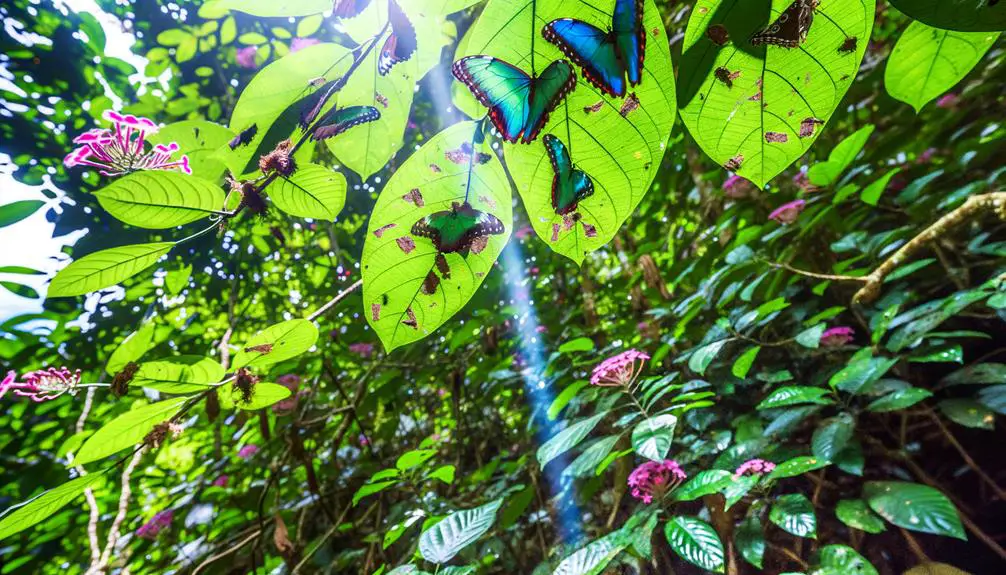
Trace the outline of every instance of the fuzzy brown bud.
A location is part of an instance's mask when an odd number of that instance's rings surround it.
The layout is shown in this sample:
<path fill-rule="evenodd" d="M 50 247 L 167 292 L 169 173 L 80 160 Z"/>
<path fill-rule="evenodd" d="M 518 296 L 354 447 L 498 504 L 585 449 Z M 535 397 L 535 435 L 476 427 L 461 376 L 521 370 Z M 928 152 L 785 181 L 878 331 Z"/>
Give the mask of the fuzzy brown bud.
<path fill-rule="evenodd" d="M 252 213 L 259 215 L 264 215 L 268 207 L 263 197 L 255 185 L 250 182 L 245 182 L 240 186 L 241 196 L 241 205 L 248 209 Z"/>
<path fill-rule="evenodd" d="M 152 449 L 156 449 L 160 447 L 169 434 L 174 438 L 181 434 L 181 427 L 169 420 L 158 424 L 144 437 L 144 444 Z"/>
<path fill-rule="evenodd" d="M 282 141 L 277 144 L 274 150 L 265 155 L 260 158 L 259 163 L 260 170 L 267 175 L 271 172 L 274 171 L 283 176 L 290 176 L 296 169 L 296 164 L 292 154 L 293 143 L 288 139 Z"/>
<path fill-rule="evenodd" d="M 122 397 L 128 393 L 130 383 L 141 366 L 134 362 L 128 362 L 113 378 L 110 388 L 112 394 L 116 397 Z"/>
<path fill-rule="evenodd" d="M 253 374 L 246 368 L 241 368 L 236 372 L 236 376 L 233 385 L 232 389 L 234 393 L 238 394 L 242 403 L 249 403 L 252 399 L 254 395 L 254 386 L 258 383 L 259 378 Z"/>
<path fill-rule="evenodd" d="M 209 419 L 212 422 L 216 420 L 220 413 L 220 407 L 219 398 L 215 389 L 206 395 L 206 412 Z"/>

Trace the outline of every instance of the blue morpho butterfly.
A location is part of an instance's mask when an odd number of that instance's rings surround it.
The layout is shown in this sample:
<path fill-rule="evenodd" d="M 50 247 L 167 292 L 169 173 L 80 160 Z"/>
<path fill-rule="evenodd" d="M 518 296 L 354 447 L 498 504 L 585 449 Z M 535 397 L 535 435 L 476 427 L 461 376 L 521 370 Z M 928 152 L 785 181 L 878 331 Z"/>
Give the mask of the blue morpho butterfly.
<path fill-rule="evenodd" d="M 542 139 L 548 153 L 554 172 L 551 193 L 552 206 L 557 214 L 564 215 L 575 211 L 580 201 L 592 195 L 594 191 L 594 186 L 589 176 L 584 172 L 573 167 L 569 151 L 559 138 L 551 134 L 546 134 Z"/>
<path fill-rule="evenodd" d="M 375 121 L 381 117 L 379 110 L 371 106 L 351 106 L 332 111 L 314 131 L 311 136 L 312 140 L 324 140 L 338 135 L 357 125 Z"/>
<path fill-rule="evenodd" d="M 391 33 L 385 41 L 378 59 L 378 71 L 381 76 L 387 75 L 393 66 L 409 59 L 416 50 L 417 46 L 417 40 L 415 28 L 401 8 L 395 0 L 389 0 L 389 18 Z"/>
<path fill-rule="evenodd" d="M 611 96 L 622 97 L 626 92 L 626 75 L 630 85 L 640 84 L 644 58 L 646 34 L 642 24 L 643 10 L 643 0 L 615 0 L 612 29 L 605 31 L 585 22 L 571 18 L 558 19 L 546 24 L 542 32 L 545 39 L 554 44 L 568 57 L 581 67 L 584 75 L 588 81 Z"/>
<path fill-rule="evenodd" d="M 486 55 L 476 55 L 463 58 L 454 63 L 452 70 L 455 77 L 469 88 L 478 101 L 489 109 L 489 118 L 506 141 L 529 143 L 534 140 L 547 121 L 549 115 L 563 98 L 576 87 L 576 76 L 571 65 L 565 60 L 552 61 L 539 76 L 532 77 L 520 69 L 502 60 Z"/>
<path fill-rule="evenodd" d="M 411 234 L 431 239 L 439 254 L 456 253 L 467 256 L 474 242 L 481 237 L 502 234 L 505 229 L 501 220 L 492 214 L 475 209 L 467 202 L 461 203 L 453 202 L 450 210 L 435 212 L 422 218 L 411 227 Z"/>

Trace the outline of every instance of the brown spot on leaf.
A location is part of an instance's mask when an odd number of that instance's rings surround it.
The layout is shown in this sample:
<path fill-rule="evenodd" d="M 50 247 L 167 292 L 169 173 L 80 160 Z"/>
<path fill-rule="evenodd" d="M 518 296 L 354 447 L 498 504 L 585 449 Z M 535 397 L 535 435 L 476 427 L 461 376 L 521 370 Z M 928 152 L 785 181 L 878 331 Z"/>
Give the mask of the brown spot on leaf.
<path fill-rule="evenodd" d="M 414 312 L 410 306 L 406 311 L 407 319 L 403 320 L 402 323 L 403 324 L 418 330 L 418 323 Z"/>
<path fill-rule="evenodd" d="M 784 133 L 769 131 L 764 133 L 764 137 L 765 141 L 769 143 L 783 143 L 788 142 L 788 135 Z"/>
<path fill-rule="evenodd" d="M 801 122 L 799 133 L 799 138 L 804 138 L 813 136 L 817 125 L 824 125 L 823 121 L 813 117 L 808 117 Z"/>
<path fill-rule="evenodd" d="M 552 226 L 552 230 L 551 241 L 553 242 L 557 242 L 559 238 L 560 224 L 554 222 Z"/>
<path fill-rule="evenodd" d="M 478 201 L 484 204 L 490 208 L 490 209 L 495 210 L 497 206 L 496 202 L 490 197 L 483 195 L 478 196 Z"/>
<path fill-rule="evenodd" d="M 489 236 L 479 236 L 472 241 L 470 249 L 471 253 L 478 254 L 482 252 L 487 247 Z"/>
<path fill-rule="evenodd" d="M 436 291 L 440 283 L 440 280 L 431 268 L 424 280 L 422 287 L 422 292 L 427 295 L 433 295 Z"/>
<path fill-rule="evenodd" d="M 758 92 L 748 98 L 749 101 L 761 101 L 762 97 L 762 92 L 760 89 Z"/>
<path fill-rule="evenodd" d="M 737 171 L 741 167 L 744 157 L 741 153 L 729 159 L 724 165 L 724 168 L 730 171 Z"/>
<path fill-rule="evenodd" d="M 265 343 L 245 348 L 244 352 L 257 352 L 267 354 L 271 352 L 273 348 L 273 343 Z"/>
<path fill-rule="evenodd" d="M 858 38 L 854 36 L 846 38 L 842 45 L 838 49 L 838 53 L 852 53 L 856 51 L 858 46 Z"/>
<path fill-rule="evenodd" d="M 415 242 L 411 236 L 406 235 L 398 238 L 397 237 L 396 241 L 400 249 L 406 254 L 408 254 L 415 249 Z"/>
<path fill-rule="evenodd" d="M 582 217 L 579 212 L 575 212 L 571 214 L 565 214 L 563 217 L 563 225 L 565 232 L 571 229 L 575 226 L 576 222 L 580 221 Z"/>
<path fill-rule="evenodd" d="M 390 223 L 383 226 L 374 231 L 373 233 L 376 238 L 381 238 L 384 233 L 388 230 L 397 226 L 398 225 L 394 223 Z"/>
<path fill-rule="evenodd" d="M 729 34 L 726 28 L 718 23 L 707 28 L 706 35 L 712 42 L 719 46 L 725 45 L 729 40 Z"/>
<path fill-rule="evenodd" d="M 459 148 L 452 150 L 445 151 L 445 156 L 447 160 L 459 165 L 467 165 L 471 159 L 472 147 L 469 142 L 464 142 Z M 475 157 L 476 164 L 485 164 L 491 160 L 491 155 L 482 152 L 478 152 Z"/>
<path fill-rule="evenodd" d="M 379 103 L 386 109 L 389 107 L 389 102 L 387 98 L 379 92 L 375 92 L 375 100 Z"/>
<path fill-rule="evenodd" d="M 589 238 L 593 238 L 597 236 L 597 232 L 596 228 L 592 225 L 582 221 L 582 223 L 584 230 L 585 237 Z"/>
<path fill-rule="evenodd" d="M 599 112 L 602 108 L 604 104 L 604 100 L 599 100 L 594 104 L 589 106 L 585 106 L 583 109 L 586 114 L 594 113 Z"/>
<path fill-rule="evenodd" d="M 626 97 L 620 108 L 620 113 L 623 117 L 627 117 L 627 115 L 638 108 L 640 104 L 638 98 L 634 92 L 630 92 Z"/>
<path fill-rule="evenodd" d="M 423 207 L 425 202 L 421 193 L 418 188 L 414 188 L 401 197 L 407 202 L 415 204 L 418 207 Z"/>
<path fill-rule="evenodd" d="M 445 256 L 441 253 L 438 253 L 435 259 L 435 264 L 440 273 L 444 279 L 450 279 L 451 275 L 451 271 Z"/>
<path fill-rule="evenodd" d="M 714 72 L 715 78 L 731 89 L 733 85 L 733 81 L 741 75 L 741 70 L 731 71 L 728 68 L 720 66 Z"/>
<path fill-rule="evenodd" d="M 430 170 L 434 173 L 441 173 L 442 171 L 440 167 L 436 164 L 432 162 L 429 166 Z"/>
<path fill-rule="evenodd" d="M 371 311 L 372 321 L 380 321 L 380 316 L 381 304 L 377 303 L 373 303 L 371 306 Z"/>

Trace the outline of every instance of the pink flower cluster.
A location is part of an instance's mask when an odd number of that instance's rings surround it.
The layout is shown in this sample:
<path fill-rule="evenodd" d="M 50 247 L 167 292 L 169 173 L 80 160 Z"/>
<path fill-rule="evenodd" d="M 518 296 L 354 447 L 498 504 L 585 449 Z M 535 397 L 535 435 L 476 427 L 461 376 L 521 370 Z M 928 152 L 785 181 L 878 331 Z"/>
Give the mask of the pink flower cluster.
<path fill-rule="evenodd" d="M 96 167 L 102 175 L 117 176 L 141 170 L 170 169 L 178 169 L 187 174 L 191 174 L 188 156 L 184 155 L 176 161 L 170 157 L 180 149 L 177 143 L 154 145 L 150 151 L 146 150 L 146 136 L 157 131 L 157 125 L 151 120 L 130 115 L 123 115 L 108 109 L 103 115 L 104 119 L 114 124 L 114 133 L 107 129 L 93 129 L 75 138 L 73 142 L 82 145 L 74 150 L 64 158 L 64 163 L 68 168 L 82 165 Z"/>
<path fill-rule="evenodd" d="M 675 460 L 666 460 L 662 462 L 652 461 L 644 463 L 633 470 L 628 479 L 628 485 L 633 488 L 631 493 L 634 498 L 642 500 L 645 504 L 650 504 L 655 498 L 659 499 L 679 485 L 688 477 Z"/>
<path fill-rule="evenodd" d="M 361 342 L 352 344 L 348 346 L 349 351 L 356 354 L 361 357 L 366 358 L 370 358 L 373 352 L 374 346 L 370 343 Z"/>
<path fill-rule="evenodd" d="M 235 58 L 238 65 L 247 69 L 252 69 L 256 68 L 256 60 L 257 48 L 254 46 L 247 46 L 236 51 Z"/>
<path fill-rule="evenodd" d="M 138 529 L 136 533 L 138 537 L 149 540 L 154 540 L 164 530 L 170 527 L 172 522 L 174 513 L 171 509 L 158 512 L 153 518 Z"/>
<path fill-rule="evenodd" d="M 828 329 L 823 332 L 819 341 L 820 346 L 830 348 L 843 346 L 851 342 L 854 338 L 854 332 L 853 328 L 846 326 L 837 326 Z"/>
<path fill-rule="evenodd" d="M 227 487 L 229 480 L 229 476 L 225 474 L 218 476 L 210 485 L 217 487 Z"/>
<path fill-rule="evenodd" d="M 240 449 L 238 453 L 238 457 L 246 460 L 254 456 L 259 451 L 259 447 L 253 444 L 249 444 L 244 446 Z"/>
<path fill-rule="evenodd" d="M 651 357 L 647 353 L 631 349 L 606 359 L 593 369 L 590 381 L 592 385 L 605 386 L 627 386 L 631 384 L 641 371 L 643 363 Z"/>
<path fill-rule="evenodd" d="M 784 204 L 770 213 L 768 218 L 784 225 L 794 223 L 806 205 L 806 200 L 798 199 Z"/>
<path fill-rule="evenodd" d="M 271 410 L 278 415 L 288 415 L 296 411 L 299 401 L 298 392 L 300 381 L 300 377 L 294 374 L 286 374 L 281 376 L 277 379 L 277 383 L 291 390 L 291 396 L 274 404 Z"/>
<path fill-rule="evenodd" d="M 763 474 L 768 473 L 775 469 L 776 465 L 774 463 L 761 459 L 751 459 L 741 464 L 735 471 L 734 476 L 739 477 L 747 475 Z"/>
<path fill-rule="evenodd" d="M 23 375 L 24 381 L 20 383 L 16 382 L 16 372 L 10 371 L 0 383 L 0 399 L 10 390 L 16 395 L 28 397 L 37 403 L 54 399 L 66 393 L 75 394 L 81 379 L 80 369 L 72 372 L 66 367 L 58 368 L 52 367 L 45 370 L 37 370 Z"/>

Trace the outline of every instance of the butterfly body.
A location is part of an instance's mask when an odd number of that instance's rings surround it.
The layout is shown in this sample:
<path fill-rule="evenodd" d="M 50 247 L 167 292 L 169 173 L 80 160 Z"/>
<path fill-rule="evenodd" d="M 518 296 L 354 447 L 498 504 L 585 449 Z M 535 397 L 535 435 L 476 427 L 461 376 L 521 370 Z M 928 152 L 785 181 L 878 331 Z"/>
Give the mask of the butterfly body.
<path fill-rule="evenodd" d="M 505 233 L 504 225 L 496 216 L 473 208 L 469 203 L 453 202 L 450 210 L 438 211 L 424 217 L 415 223 L 411 230 L 411 234 L 431 239 L 439 254 L 458 253 L 466 256 L 471 249 L 472 245 L 478 238 Z"/>
<path fill-rule="evenodd" d="M 552 61 L 539 76 L 533 77 L 516 67 L 500 59 L 483 55 L 465 57 L 454 63 L 452 70 L 455 77 L 467 86 L 479 102 L 488 108 L 490 120 L 506 141 L 528 143 L 534 140 L 557 105 L 576 86 L 576 77 L 570 64 L 564 60 Z"/>
<path fill-rule="evenodd" d="M 820 0 L 796 0 L 767 28 L 754 34 L 751 39 L 751 45 L 770 44 L 787 48 L 794 48 L 802 44 L 806 39 L 813 21 L 814 12 Z"/>
<path fill-rule="evenodd" d="M 330 115 L 314 131 L 311 136 L 312 140 L 323 140 L 337 136 L 351 128 L 361 124 L 375 121 L 381 117 L 380 112 L 372 106 L 349 106 L 339 109 Z"/>
<path fill-rule="evenodd" d="M 646 33 L 642 26 L 643 0 L 616 0 L 613 16 L 612 29 L 605 31 L 585 22 L 572 18 L 557 19 L 547 24 L 542 31 L 544 38 L 558 47 L 568 57 L 581 67 L 584 77 L 592 84 L 613 97 L 625 96 L 627 85 L 637 85 L 641 81 L 645 50 Z"/>
<path fill-rule="evenodd" d="M 552 206 L 557 215 L 565 215 L 575 211 L 580 201 L 594 194 L 593 182 L 586 173 L 573 167 L 569 151 L 560 139 L 549 133 L 542 137 L 554 171 L 551 193 Z"/>

